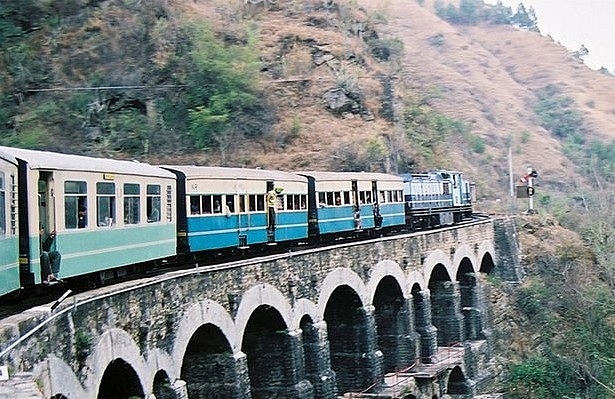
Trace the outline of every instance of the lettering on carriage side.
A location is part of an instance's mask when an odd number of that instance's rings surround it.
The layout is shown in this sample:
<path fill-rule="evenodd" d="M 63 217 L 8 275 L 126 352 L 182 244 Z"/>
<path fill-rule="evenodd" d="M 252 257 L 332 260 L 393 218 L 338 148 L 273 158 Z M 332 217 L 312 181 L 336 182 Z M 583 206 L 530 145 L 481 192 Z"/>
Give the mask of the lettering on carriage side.
<path fill-rule="evenodd" d="M 103 173 L 103 180 L 115 180 L 115 174 L 109 173 Z"/>

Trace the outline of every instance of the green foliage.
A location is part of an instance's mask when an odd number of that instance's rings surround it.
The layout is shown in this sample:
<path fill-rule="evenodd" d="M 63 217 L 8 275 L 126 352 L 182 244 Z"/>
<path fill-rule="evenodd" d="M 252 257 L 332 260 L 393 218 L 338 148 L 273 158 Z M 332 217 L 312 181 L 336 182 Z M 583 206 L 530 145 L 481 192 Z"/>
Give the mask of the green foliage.
<path fill-rule="evenodd" d="M 392 58 L 399 58 L 403 52 L 403 42 L 397 39 L 372 39 L 367 42 L 370 52 L 374 58 L 380 61 L 388 61 Z"/>
<path fill-rule="evenodd" d="M 511 23 L 521 28 L 526 29 L 532 31 L 538 31 L 537 22 L 537 18 L 534 9 L 530 5 L 529 12 L 522 3 L 519 3 L 516 13 L 512 16 Z"/>
<path fill-rule="evenodd" d="M 472 149 L 475 153 L 480 154 L 484 153 L 486 148 L 485 141 L 482 137 L 471 135 L 470 138 L 470 145 Z"/>
<path fill-rule="evenodd" d="M 541 125 L 559 139 L 570 139 L 576 142 L 582 143 L 584 139 L 583 135 L 584 131 L 583 125 L 584 123 L 581 112 L 577 110 L 573 99 L 567 96 L 562 95 L 557 87 L 553 85 L 548 85 L 541 90 L 538 94 L 538 102 L 534 109 L 541 121 Z"/>
<path fill-rule="evenodd" d="M 519 363 L 512 365 L 507 383 L 507 391 L 513 399 L 524 399 L 563 398 L 573 394 L 570 383 L 575 380 L 574 365 L 562 360 L 539 355 L 535 355 Z"/>
<path fill-rule="evenodd" d="M 260 66 L 254 45 L 249 37 L 241 44 L 228 45 L 216 38 L 213 32 L 205 25 L 193 25 L 188 28 L 192 46 L 186 61 L 188 65 L 182 83 L 186 84 L 186 97 L 182 100 L 188 111 L 188 134 L 194 141 L 195 146 L 201 149 L 213 147 L 219 142 L 218 138 L 223 137 L 226 131 L 231 130 L 255 137 L 260 136 L 267 129 L 264 106 L 262 95 L 257 89 L 254 78 L 258 73 Z"/>
<path fill-rule="evenodd" d="M 414 150 L 418 152 L 418 156 L 428 161 L 428 163 L 433 164 L 436 156 L 443 152 L 447 144 L 447 140 L 448 136 L 455 133 L 460 134 L 467 134 L 467 128 L 463 122 L 455 120 L 437 112 L 424 101 L 412 98 L 407 99 L 400 118 L 400 122 Z"/>

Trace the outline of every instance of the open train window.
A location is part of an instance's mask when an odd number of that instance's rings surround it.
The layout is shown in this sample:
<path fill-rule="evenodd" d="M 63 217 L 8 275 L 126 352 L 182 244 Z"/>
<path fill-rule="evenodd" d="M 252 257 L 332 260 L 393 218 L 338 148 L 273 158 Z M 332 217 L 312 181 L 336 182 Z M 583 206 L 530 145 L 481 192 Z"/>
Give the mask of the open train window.
<path fill-rule="evenodd" d="M 65 228 L 68 229 L 84 228 L 87 224 L 87 183 L 83 181 L 64 181 L 64 204 L 65 224 Z"/>
<path fill-rule="evenodd" d="M 101 227 L 109 227 L 115 224 L 116 203 L 115 188 L 115 183 L 105 182 L 97 182 L 97 225 Z"/>
<path fill-rule="evenodd" d="M 148 223 L 157 222 L 161 220 L 160 216 L 161 208 L 161 185 L 156 185 L 148 184 L 146 190 L 146 213 L 148 217 Z"/>
<path fill-rule="evenodd" d="M 140 185 L 132 183 L 125 183 L 124 186 L 124 224 L 138 224 L 140 221 Z"/>
<path fill-rule="evenodd" d="M 189 195 L 190 213 L 192 215 L 197 215 L 201 213 L 201 209 L 200 204 L 201 197 L 197 195 L 191 195 L 190 197 Z"/>

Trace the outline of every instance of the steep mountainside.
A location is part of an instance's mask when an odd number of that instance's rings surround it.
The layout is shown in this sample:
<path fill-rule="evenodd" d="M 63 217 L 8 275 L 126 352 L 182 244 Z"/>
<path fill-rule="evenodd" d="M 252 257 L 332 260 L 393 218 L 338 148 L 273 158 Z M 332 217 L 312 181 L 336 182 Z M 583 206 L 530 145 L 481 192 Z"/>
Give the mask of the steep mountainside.
<path fill-rule="evenodd" d="M 282 1 L 156 0 L 151 2 L 108 0 L 74 2 L 57 11 L 62 17 L 27 32 L 42 64 L 39 81 L 14 73 L 4 83 L 19 86 L 14 80 L 23 78 L 26 95 L 4 92 L 20 102 L 7 124 L 15 138 L 8 142 L 30 142 L 29 146 L 155 162 L 184 162 L 291 169 L 366 169 L 392 171 L 418 170 L 438 167 L 459 169 L 476 182 L 479 195 L 487 203 L 507 196 L 509 183 L 508 147 L 512 149 L 513 172 L 519 176 L 531 165 L 540 171 L 541 192 L 569 193 L 588 183 L 586 171 L 564 153 L 565 139 L 548 132 L 536 110 L 547 88 L 573 103 L 570 108 L 582 121 L 573 134 L 588 143 L 596 139 L 608 145 L 615 136 L 615 109 L 609 96 L 615 82 L 612 76 L 591 70 L 565 48 L 546 37 L 508 25 L 452 25 L 436 15 L 433 0 L 325 0 Z M 177 84 L 186 73 L 185 65 L 177 62 L 186 45 L 180 25 L 189 21 L 205 22 L 227 43 L 247 42 L 245 31 L 254 32 L 262 71 L 254 77 L 270 113 L 263 116 L 264 134 L 231 136 L 220 150 L 202 152 L 180 144 L 186 136 L 165 127 L 160 102 L 161 97 L 181 99 L 187 89 Z M 141 154 L 114 147 L 113 141 L 146 134 L 146 126 L 161 129 L 137 145 L 144 148 Z M 127 87 L 111 90 L 32 92 L 37 88 L 93 87 Z M 135 115 L 145 119 L 132 122 L 131 130 L 104 136 L 120 122 L 127 125 Z M 91 122 L 100 108 L 122 119 Z M 41 132 L 51 132 L 53 138 L 47 139 Z M 58 109 L 63 100 L 71 106 Z M 39 105 L 51 99 L 55 105 Z"/>

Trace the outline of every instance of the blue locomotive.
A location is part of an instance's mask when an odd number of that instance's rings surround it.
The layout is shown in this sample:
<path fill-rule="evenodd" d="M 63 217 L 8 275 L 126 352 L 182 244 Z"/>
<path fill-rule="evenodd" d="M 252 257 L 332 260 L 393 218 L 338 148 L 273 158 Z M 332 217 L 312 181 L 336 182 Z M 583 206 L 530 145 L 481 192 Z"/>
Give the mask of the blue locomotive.
<path fill-rule="evenodd" d="M 381 173 L 304 171 L 295 173 L 271 170 L 174 165 L 157 166 L 141 163 L 4 147 L 0 147 L 0 298 L 46 284 L 51 273 L 41 257 L 43 234 L 54 233 L 54 250 L 61 254 L 60 271 L 52 271 L 61 279 L 93 278 L 100 283 L 140 271 L 160 262 L 189 261 L 213 254 L 224 254 L 256 247 L 262 249 L 272 245 L 293 245 L 298 243 L 327 241 L 346 236 L 368 235 L 383 231 L 423 228 L 452 224 L 472 216 L 472 187 L 459 172 L 440 171 L 400 176 Z"/>

